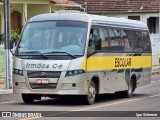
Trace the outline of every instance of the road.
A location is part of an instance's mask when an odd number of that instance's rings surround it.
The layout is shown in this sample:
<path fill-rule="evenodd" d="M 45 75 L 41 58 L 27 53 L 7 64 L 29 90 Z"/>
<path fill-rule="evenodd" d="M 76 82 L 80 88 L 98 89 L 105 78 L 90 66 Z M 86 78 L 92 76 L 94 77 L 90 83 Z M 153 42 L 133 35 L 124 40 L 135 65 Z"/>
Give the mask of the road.
<path fill-rule="evenodd" d="M 91 105 L 82 105 L 80 100 L 74 97 L 62 99 L 52 99 L 46 98 L 41 101 L 37 101 L 33 104 L 24 104 L 22 100 L 20 95 L 15 94 L 3 95 L 0 96 L 0 111 L 34 111 L 34 112 L 39 111 L 52 111 L 52 112 L 47 112 L 43 114 L 44 116 L 42 117 L 38 116 L 37 120 L 45 120 L 46 118 L 52 120 L 55 119 L 60 120 L 63 118 L 61 117 L 56 117 L 59 116 L 63 116 L 67 115 L 70 116 L 64 119 L 73 120 L 78 120 L 82 119 L 89 120 L 93 119 L 94 120 L 104 120 L 108 119 L 119 120 L 123 118 L 121 117 L 126 117 L 122 119 L 125 120 L 133 120 L 138 119 L 136 116 L 137 115 L 142 111 L 160 111 L 160 75 L 153 75 L 151 84 L 145 86 L 137 89 L 136 90 L 132 98 L 121 98 L 117 97 L 113 94 L 101 95 L 97 97 L 95 104 Z M 80 115 L 78 114 L 79 117 L 76 117 L 71 118 L 71 115 L 74 115 L 75 111 L 84 111 L 86 112 L 81 112 Z M 132 112 L 127 112 L 129 111 L 138 111 L 135 114 L 135 117 L 129 117 L 128 115 Z M 111 115 L 111 117 L 100 117 L 96 117 L 96 113 L 97 115 L 98 116 L 102 113 L 106 115 Z M 35 119 L 35 118 L 14 118 L 16 120 L 26 120 Z M 141 119 L 150 120 L 151 120 L 151 117 L 144 117 Z M 152 117 L 152 120 L 159 120 L 159 117 Z M 121 115 L 120 112 L 114 112 L 117 111 L 127 111 Z M 84 115 L 89 115 L 89 117 L 80 117 L 81 116 L 86 116 Z M 53 110 L 54 111 L 58 111 L 57 113 L 53 113 Z M 114 111 L 112 112 L 107 112 L 105 111 Z M 88 112 L 88 111 L 92 111 L 93 112 Z M 94 116 L 95 117 L 90 117 L 90 116 Z M 10 118 L 6 118 L 7 120 Z M 13 118 L 9 119 L 13 120 Z M 68 112 L 63 112 L 66 111 Z"/>

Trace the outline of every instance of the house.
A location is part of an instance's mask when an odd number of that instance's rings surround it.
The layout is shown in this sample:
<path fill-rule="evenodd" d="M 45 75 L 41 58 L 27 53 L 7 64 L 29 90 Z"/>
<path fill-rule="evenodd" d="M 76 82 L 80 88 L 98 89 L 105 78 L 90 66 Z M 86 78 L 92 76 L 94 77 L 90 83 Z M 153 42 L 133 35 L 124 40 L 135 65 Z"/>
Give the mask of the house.
<path fill-rule="evenodd" d="M 10 11 L 11 25 L 11 29 L 15 28 L 19 28 L 17 29 L 21 30 L 23 26 L 26 22 L 26 20 L 27 20 L 33 16 L 37 14 L 44 13 L 49 13 L 51 10 L 50 0 L 34 0 L 36 1 L 30 0 L 10 0 Z M 3 15 L 4 17 L 3 8 L 3 4 L 1 1 L 0 6 L 0 29 L 1 27 L 0 32 L 3 33 L 4 31 L 4 22 Z"/>
<path fill-rule="evenodd" d="M 11 29 L 18 28 L 20 31 L 24 25 L 28 19 L 29 19 L 33 16 L 38 15 L 36 14 L 50 13 L 60 9 L 64 9 L 64 7 L 54 5 L 57 3 L 70 4 L 78 4 L 69 0 L 9 0 L 10 2 L 10 11 L 11 25 Z M 4 33 L 4 20 L 3 1 L 5 0 L 0 0 L 0 33 Z M 60 1 L 62 2 L 59 2 Z"/>
<path fill-rule="evenodd" d="M 147 24 L 149 28 L 150 33 L 156 34 L 160 32 L 159 28 L 160 24 L 159 14 L 160 8 L 160 1 L 158 0 L 71 0 L 80 4 L 82 4 L 87 1 L 87 12 L 91 14 L 96 14 L 110 16 L 117 17 L 121 17 L 130 19 L 137 20 L 141 21 Z"/>

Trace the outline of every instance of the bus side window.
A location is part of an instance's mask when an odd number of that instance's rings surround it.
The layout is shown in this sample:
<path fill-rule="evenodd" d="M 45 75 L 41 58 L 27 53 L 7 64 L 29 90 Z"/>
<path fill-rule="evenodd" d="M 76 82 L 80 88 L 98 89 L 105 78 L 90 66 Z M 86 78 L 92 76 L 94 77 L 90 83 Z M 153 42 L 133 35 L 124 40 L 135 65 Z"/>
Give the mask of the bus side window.
<path fill-rule="evenodd" d="M 99 39 L 97 29 L 93 29 L 95 28 L 91 29 L 89 37 L 89 41 L 87 54 L 90 55 L 94 53 L 94 52 L 98 50 L 99 43 L 98 42 Z"/>
<path fill-rule="evenodd" d="M 136 52 L 143 52 L 143 48 L 142 39 L 142 33 L 139 31 L 132 31 L 132 35 L 133 39 L 132 44 L 133 42 L 133 51 Z"/>
<path fill-rule="evenodd" d="M 151 44 L 149 36 L 149 33 L 147 31 L 143 31 L 142 33 L 143 41 L 142 39 L 143 44 L 143 48 L 145 52 L 151 52 Z"/>
<path fill-rule="evenodd" d="M 131 36 L 131 31 L 127 30 L 122 30 L 121 33 L 121 37 L 124 41 L 124 52 L 131 52 L 132 50 L 131 43 L 131 39 L 130 34 Z"/>
<path fill-rule="evenodd" d="M 91 55 L 94 51 L 95 53 L 95 46 L 94 42 L 95 44 L 94 40 L 95 42 L 93 35 L 93 29 L 91 29 L 89 37 L 89 42 L 88 46 L 87 55 Z"/>
<path fill-rule="evenodd" d="M 120 36 L 118 30 L 116 29 L 109 28 L 108 30 L 110 41 L 110 51 L 112 52 L 116 52 L 114 51 L 119 52 L 123 52 L 121 51 L 125 48 L 124 47 L 120 38 Z"/>
<path fill-rule="evenodd" d="M 103 28 L 99 28 L 99 34 L 101 41 L 101 51 L 106 51 L 104 52 L 109 51 L 109 41 L 108 34 L 106 28 L 102 27 Z"/>

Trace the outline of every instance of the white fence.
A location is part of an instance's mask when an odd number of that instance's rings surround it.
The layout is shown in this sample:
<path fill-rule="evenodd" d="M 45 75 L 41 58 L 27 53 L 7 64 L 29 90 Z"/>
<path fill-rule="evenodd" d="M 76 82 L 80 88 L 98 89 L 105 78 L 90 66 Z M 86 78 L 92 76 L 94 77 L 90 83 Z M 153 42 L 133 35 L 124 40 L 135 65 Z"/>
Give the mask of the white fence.
<path fill-rule="evenodd" d="M 152 54 L 153 58 L 152 59 L 152 65 L 155 66 L 160 65 L 160 34 L 150 34 L 152 46 Z"/>
<path fill-rule="evenodd" d="M 160 53 L 160 34 L 150 34 L 151 41 L 152 45 L 152 49 L 153 53 Z"/>
<path fill-rule="evenodd" d="M 4 47 L 3 49 L 0 45 L 0 80 L 4 79 L 5 74 L 5 70 L 4 57 Z"/>

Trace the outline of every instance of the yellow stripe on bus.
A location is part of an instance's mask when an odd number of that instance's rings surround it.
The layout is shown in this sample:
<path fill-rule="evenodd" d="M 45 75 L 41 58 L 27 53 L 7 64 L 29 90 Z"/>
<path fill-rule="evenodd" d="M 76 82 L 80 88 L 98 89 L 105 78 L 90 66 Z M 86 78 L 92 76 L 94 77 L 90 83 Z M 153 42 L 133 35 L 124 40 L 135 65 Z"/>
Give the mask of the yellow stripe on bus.
<path fill-rule="evenodd" d="M 150 56 L 92 56 L 87 59 L 87 70 L 101 70 L 118 69 L 135 68 L 144 68 L 151 67 L 152 61 L 152 57 Z"/>

